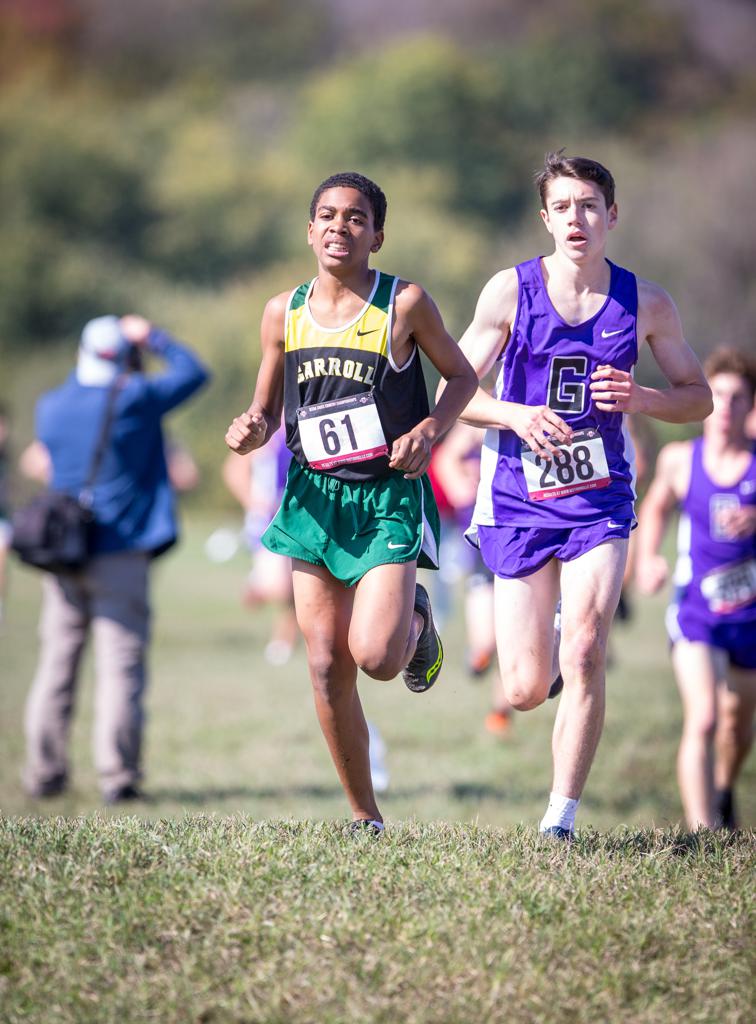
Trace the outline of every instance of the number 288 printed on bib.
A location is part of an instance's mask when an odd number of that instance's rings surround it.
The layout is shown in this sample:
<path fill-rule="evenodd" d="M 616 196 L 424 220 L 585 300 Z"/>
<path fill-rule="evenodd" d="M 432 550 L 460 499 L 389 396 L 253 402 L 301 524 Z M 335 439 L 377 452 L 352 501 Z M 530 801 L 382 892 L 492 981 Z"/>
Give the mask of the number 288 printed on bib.
<path fill-rule="evenodd" d="M 521 461 L 529 499 L 533 501 L 540 501 L 559 498 L 584 491 L 610 486 L 611 482 L 603 441 L 599 432 L 591 427 L 575 432 L 569 445 L 552 441 L 560 450 L 552 459 L 544 459 L 532 451 L 526 444 L 522 444 Z"/>

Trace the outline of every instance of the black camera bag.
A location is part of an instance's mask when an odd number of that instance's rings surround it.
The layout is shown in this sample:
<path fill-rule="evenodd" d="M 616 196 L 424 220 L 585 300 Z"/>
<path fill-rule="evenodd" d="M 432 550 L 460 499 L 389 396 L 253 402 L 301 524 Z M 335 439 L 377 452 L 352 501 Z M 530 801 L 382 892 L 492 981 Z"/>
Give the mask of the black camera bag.
<path fill-rule="evenodd" d="M 75 571 L 85 566 L 89 556 L 91 527 L 93 519 L 91 511 L 83 506 L 77 498 L 61 492 L 45 491 L 35 497 L 26 505 L 18 509 L 12 517 L 12 548 L 22 561 L 34 567 L 56 573 Z"/>
<path fill-rule="evenodd" d="M 113 416 L 115 398 L 122 379 L 117 377 L 109 392 L 105 417 L 86 483 L 77 497 L 48 489 L 34 497 L 29 503 L 16 510 L 12 517 L 12 549 L 25 564 L 54 573 L 74 572 L 84 567 L 90 557 L 93 520 L 91 488 L 103 456 Z"/>

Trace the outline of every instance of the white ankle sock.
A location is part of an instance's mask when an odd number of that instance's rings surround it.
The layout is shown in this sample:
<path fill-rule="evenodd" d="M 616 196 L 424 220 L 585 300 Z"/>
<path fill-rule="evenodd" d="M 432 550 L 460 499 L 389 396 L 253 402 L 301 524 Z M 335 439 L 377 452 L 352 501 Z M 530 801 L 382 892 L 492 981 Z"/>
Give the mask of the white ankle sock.
<path fill-rule="evenodd" d="M 570 831 L 574 830 L 575 816 L 579 803 L 579 799 L 572 799 L 551 791 L 547 809 L 539 827 L 540 832 L 557 825 Z"/>

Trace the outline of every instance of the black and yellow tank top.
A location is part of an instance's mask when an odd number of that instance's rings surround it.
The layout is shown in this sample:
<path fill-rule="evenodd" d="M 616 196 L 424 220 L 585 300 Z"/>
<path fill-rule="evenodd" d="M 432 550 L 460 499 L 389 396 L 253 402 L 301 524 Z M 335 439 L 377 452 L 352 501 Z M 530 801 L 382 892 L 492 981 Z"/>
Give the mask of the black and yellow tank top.
<path fill-rule="evenodd" d="M 300 464 L 344 479 L 359 480 L 381 477 L 389 473 L 388 459 L 393 442 L 428 415 L 429 405 L 418 347 L 400 369 L 395 363 L 390 349 L 397 278 L 375 270 L 374 288 L 363 309 L 346 325 L 329 329 L 316 323 L 310 311 L 309 300 L 316 278 L 292 291 L 286 311 L 284 401 L 287 445 Z"/>

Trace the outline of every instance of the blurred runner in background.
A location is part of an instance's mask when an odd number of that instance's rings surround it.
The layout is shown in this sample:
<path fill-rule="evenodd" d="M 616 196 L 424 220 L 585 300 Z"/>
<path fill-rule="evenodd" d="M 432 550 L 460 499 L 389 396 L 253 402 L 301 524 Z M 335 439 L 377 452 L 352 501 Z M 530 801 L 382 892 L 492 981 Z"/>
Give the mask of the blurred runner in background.
<path fill-rule="evenodd" d="M 269 444 L 242 457 L 230 452 L 224 462 L 222 471 L 225 484 L 244 510 L 244 540 L 251 554 L 251 565 L 243 592 L 243 600 L 251 609 L 270 604 L 278 608 L 270 638 L 264 649 L 264 656 L 271 665 L 283 665 L 289 660 L 299 632 L 294 611 L 291 559 L 270 551 L 261 544 L 261 537 L 279 507 L 291 458 L 282 428 L 273 434 Z"/>
<path fill-rule="evenodd" d="M 756 367 L 743 353 L 723 347 L 712 354 L 703 366 L 713 394 L 714 409 L 703 425 L 703 436 L 694 440 L 667 444 L 660 453 L 652 485 L 641 508 L 637 556 L 637 582 L 642 593 L 656 593 L 666 582 L 669 568 L 659 549 L 673 510 L 681 508 L 674 596 L 667 618 L 674 670 L 683 703 L 684 723 L 677 764 L 679 785 L 688 827 L 737 827 L 733 788 L 752 743 L 754 710 L 756 706 L 756 454 L 745 427 L 756 389 Z"/>
<path fill-rule="evenodd" d="M 434 450 L 429 473 L 437 498 L 441 515 L 444 558 L 438 574 L 439 589 L 447 595 L 441 602 L 442 607 L 451 609 L 454 589 L 460 581 L 464 581 L 464 613 L 466 636 L 466 657 L 468 670 L 473 678 L 480 678 L 493 668 L 491 708 L 485 719 L 485 728 L 494 735 L 503 736 L 509 733 L 513 711 L 504 694 L 497 663 L 494 610 L 493 576 L 483 562 L 477 549 L 464 540 L 464 531 L 469 524 L 475 503 L 480 477 L 480 452 L 485 430 L 458 421 Z"/>

